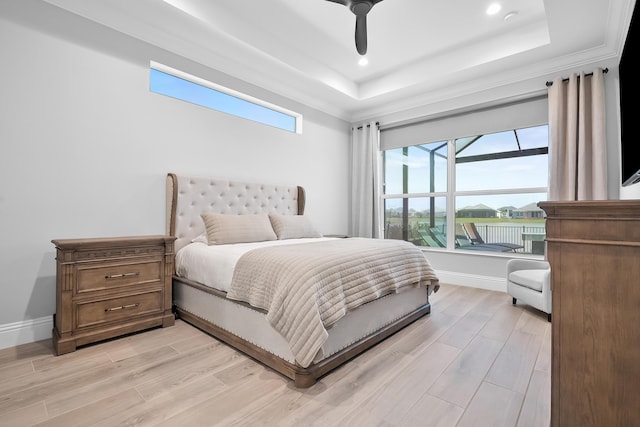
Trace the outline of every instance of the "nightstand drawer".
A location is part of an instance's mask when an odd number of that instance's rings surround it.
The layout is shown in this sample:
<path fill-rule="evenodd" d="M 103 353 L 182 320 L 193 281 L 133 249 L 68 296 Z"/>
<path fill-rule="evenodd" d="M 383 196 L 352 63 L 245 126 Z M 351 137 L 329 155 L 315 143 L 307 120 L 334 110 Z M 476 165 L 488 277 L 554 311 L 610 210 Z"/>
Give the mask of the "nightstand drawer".
<path fill-rule="evenodd" d="M 77 311 L 76 328 L 82 328 L 147 314 L 158 313 L 162 312 L 162 291 L 152 292 L 98 301 L 82 303 L 77 303 Z"/>
<path fill-rule="evenodd" d="M 52 337 L 56 355 L 74 351 L 79 346 L 159 326 L 166 327 L 175 324 L 175 316 L 172 310 L 172 274 L 174 270 L 174 236 L 162 235 L 111 237 L 80 239 L 65 239 L 51 240 L 56 248 L 56 308 Z"/>
<path fill-rule="evenodd" d="M 76 288 L 78 293 L 109 289 L 115 289 L 128 286 L 135 284 L 141 284 L 155 282 L 160 282 L 162 275 L 162 263 L 160 259 L 146 262 L 108 264 L 108 266 L 103 263 L 99 265 L 78 267 L 77 272 L 77 281 Z"/>

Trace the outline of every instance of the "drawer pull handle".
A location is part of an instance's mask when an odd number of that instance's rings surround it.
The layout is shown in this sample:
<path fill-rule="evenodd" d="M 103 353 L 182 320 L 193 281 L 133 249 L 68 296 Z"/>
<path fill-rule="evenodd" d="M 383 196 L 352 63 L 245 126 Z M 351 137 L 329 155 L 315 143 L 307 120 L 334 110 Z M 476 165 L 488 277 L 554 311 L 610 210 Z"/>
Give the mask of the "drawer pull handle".
<path fill-rule="evenodd" d="M 115 307 L 105 309 L 105 312 L 110 312 L 115 311 L 132 308 L 135 308 L 139 306 L 139 303 L 133 303 L 135 304 L 131 304 Z"/>
<path fill-rule="evenodd" d="M 105 278 L 106 279 L 122 278 L 127 277 L 138 276 L 139 274 L 139 272 L 133 272 L 131 273 L 118 274 L 110 275 L 106 275 Z"/>

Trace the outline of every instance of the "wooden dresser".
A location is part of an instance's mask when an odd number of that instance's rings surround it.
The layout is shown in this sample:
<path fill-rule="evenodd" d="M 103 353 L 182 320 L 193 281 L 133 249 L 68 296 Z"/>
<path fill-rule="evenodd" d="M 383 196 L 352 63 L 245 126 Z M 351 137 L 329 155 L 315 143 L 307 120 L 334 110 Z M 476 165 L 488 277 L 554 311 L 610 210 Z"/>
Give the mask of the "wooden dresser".
<path fill-rule="evenodd" d="M 53 342 L 57 355 L 74 351 L 78 346 L 157 326 L 172 326 L 176 320 L 172 312 L 172 281 L 175 237 L 160 235 L 113 238 L 52 240 L 57 249 L 56 300 L 56 313 L 54 317 Z"/>
<path fill-rule="evenodd" d="M 626 201 L 543 202 L 538 205 L 546 212 L 547 256 L 551 266 L 552 296 L 552 366 L 551 389 L 551 426 L 583 427 L 640 426 L 640 200 Z"/>

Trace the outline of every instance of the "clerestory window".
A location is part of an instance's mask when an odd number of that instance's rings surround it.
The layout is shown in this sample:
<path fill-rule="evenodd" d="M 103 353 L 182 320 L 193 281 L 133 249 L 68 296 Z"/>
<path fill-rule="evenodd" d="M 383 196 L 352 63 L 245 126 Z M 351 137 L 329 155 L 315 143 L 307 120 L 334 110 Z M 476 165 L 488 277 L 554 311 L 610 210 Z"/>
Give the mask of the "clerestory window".
<path fill-rule="evenodd" d="M 150 91 L 225 113 L 295 133 L 302 133 L 302 115 L 284 108 L 186 73 L 157 63 L 152 62 L 150 68 Z"/>

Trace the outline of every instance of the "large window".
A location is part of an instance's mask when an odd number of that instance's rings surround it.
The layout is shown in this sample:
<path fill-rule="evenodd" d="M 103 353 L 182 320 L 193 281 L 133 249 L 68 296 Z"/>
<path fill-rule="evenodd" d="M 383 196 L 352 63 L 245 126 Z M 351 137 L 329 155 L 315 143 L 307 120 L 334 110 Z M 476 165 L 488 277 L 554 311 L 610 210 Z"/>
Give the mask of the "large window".
<path fill-rule="evenodd" d="M 150 69 L 150 91 L 232 115 L 251 120 L 291 132 L 302 133 L 302 115 L 267 102 L 188 74 L 157 63 L 152 62 Z"/>
<path fill-rule="evenodd" d="M 493 133 L 456 138 L 412 146 L 387 149 L 383 151 L 384 173 L 384 237 L 410 241 L 417 245 L 454 250 L 543 254 L 545 233 L 543 212 L 536 203 L 546 199 L 548 183 L 548 125 L 542 125 Z"/>

